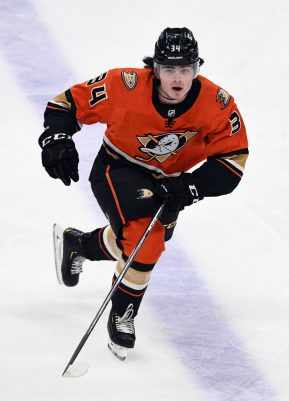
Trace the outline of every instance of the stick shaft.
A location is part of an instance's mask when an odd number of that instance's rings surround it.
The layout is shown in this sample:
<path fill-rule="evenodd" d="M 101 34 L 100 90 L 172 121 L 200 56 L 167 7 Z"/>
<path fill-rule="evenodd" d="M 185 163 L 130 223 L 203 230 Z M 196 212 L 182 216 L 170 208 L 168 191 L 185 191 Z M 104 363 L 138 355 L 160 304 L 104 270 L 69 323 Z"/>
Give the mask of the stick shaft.
<path fill-rule="evenodd" d="M 139 241 L 128 259 L 125 264 L 122 270 L 117 279 L 112 286 L 103 303 L 94 318 L 86 332 L 79 343 L 68 363 L 62 375 L 63 376 L 66 372 L 70 365 L 72 365 L 75 360 L 83 347 L 95 326 L 106 308 L 122 279 L 125 275 L 134 259 L 138 253 L 147 237 L 153 228 L 157 221 L 161 215 L 165 206 L 165 201 L 159 208 L 155 215 L 152 219 L 145 231 L 143 235 Z"/>

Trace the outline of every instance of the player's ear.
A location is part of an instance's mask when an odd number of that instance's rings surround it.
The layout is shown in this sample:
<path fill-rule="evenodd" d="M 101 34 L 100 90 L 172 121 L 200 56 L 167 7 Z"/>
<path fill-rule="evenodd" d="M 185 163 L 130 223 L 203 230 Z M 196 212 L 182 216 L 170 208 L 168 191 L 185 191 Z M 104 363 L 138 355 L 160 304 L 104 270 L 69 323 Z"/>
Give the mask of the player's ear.
<path fill-rule="evenodd" d="M 154 69 L 154 74 L 157 79 L 160 79 L 160 76 L 157 68 L 155 66 Z"/>

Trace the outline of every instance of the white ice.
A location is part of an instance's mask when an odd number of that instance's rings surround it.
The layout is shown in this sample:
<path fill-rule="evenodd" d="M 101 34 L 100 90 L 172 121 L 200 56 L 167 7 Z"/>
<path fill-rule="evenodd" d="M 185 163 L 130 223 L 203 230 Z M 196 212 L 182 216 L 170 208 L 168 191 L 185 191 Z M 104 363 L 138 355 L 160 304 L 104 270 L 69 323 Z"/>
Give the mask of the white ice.
<path fill-rule="evenodd" d="M 0 200 L 1 220 L 0 321 L 0 401 L 19 401 L 109 400 L 118 401 L 262 401 L 289 401 L 289 306 L 288 238 L 289 210 L 288 72 L 289 4 L 284 0 L 204 1 L 181 0 L 120 2 L 109 0 L 105 2 L 66 0 L 4 1 L 0 2 L 1 37 L 0 41 L 1 135 L 0 157 L 2 190 Z M 52 224 L 56 221 L 64 226 L 74 226 L 87 231 L 107 223 L 88 188 L 89 169 L 100 144 L 104 126 L 86 127 L 74 137 L 80 154 L 81 182 L 68 187 L 49 178 L 42 168 L 37 140 L 42 130 L 42 112 L 48 99 L 76 82 L 85 81 L 113 67 L 140 67 L 143 56 L 152 54 L 154 43 L 161 30 L 168 26 L 189 26 L 199 41 L 200 55 L 206 60 L 201 73 L 233 94 L 245 120 L 250 144 L 250 156 L 242 183 L 233 194 L 225 197 L 207 199 L 185 210 L 181 216 L 173 239 L 167 246 L 167 253 L 156 269 L 136 322 L 137 336 L 136 348 L 122 363 L 107 351 L 106 311 L 78 358 L 89 361 L 91 367 L 86 375 L 78 379 L 65 380 L 60 375 L 109 290 L 114 267 L 110 262 L 87 263 L 78 287 L 71 289 L 58 284 L 54 269 L 52 246 Z M 35 22 L 46 31 L 45 41 L 41 42 L 43 31 L 29 35 Z M 29 8 L 37 12 L 36 16 L 26 19 Z M 192 278 L 192 291 L 185 297 L 190 284 L 183 284 Z M 45 66 L 44 54 L 50 62 Z M 45 47 L 48 40 L 54 47 Z"/>

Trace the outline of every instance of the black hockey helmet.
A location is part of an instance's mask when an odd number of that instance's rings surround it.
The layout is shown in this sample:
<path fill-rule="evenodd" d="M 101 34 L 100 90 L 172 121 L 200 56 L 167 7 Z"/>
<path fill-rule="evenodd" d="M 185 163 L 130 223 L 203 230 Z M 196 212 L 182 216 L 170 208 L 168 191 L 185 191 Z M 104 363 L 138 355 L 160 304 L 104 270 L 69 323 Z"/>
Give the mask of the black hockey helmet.
<path fill-rule="evenodd" d="M 162 31 L 155 45 L 155 50 L 153 59 L 155 63 L 165 65 L 187 65 L 192 64 L 199 63 L 199 59 L 198 44 L 194 37 L 192 32 L 187 28 L 169 28 L 169 27 Z"/>

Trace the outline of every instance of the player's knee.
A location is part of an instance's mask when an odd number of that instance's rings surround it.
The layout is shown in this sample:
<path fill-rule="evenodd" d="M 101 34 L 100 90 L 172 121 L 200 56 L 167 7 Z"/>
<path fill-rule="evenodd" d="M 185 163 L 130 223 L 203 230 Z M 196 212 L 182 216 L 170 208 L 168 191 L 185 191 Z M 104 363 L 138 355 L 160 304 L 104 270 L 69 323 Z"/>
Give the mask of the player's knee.
<path fill-rule="evenodd" d="M 148 236 L 144 242 L 140 250 L 135 259 L 135 261 L 140 263 L 147 264 L 152 264 L 156 263 L 159 258 L 164 250 L 164 240 L 165 232 L 164 228 L 158 220 L 157 222 Z M 123 251 L 126 256 L 130 256 L 135 247 L 142 236 L 144 232 L 151 220 L 151 217 L 144 217 L 136 220 L 130 221 L 123 227 L 123 236 L 124 238 L 121 242 L 123 247 Z"/>

